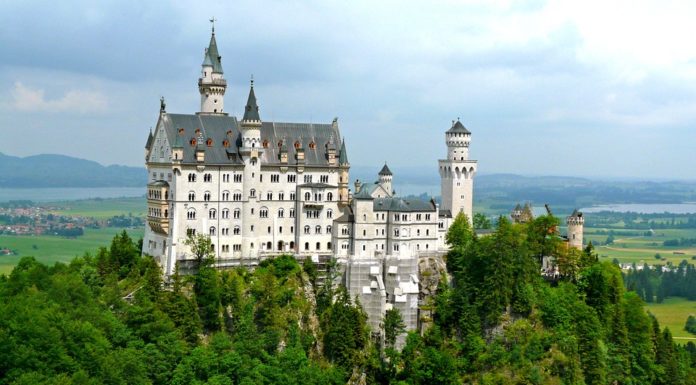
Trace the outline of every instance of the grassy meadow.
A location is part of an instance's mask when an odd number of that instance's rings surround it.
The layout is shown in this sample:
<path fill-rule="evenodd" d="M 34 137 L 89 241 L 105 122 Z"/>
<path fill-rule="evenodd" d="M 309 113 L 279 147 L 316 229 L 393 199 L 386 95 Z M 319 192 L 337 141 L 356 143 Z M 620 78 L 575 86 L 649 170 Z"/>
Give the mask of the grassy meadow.
<path fill-rule="evenodd" d="M 696 255 L 696 247 L 671 247 L 663 246 L 663 242 L 668 240 L 686 238 L 696 238 L 696 229 L 659 229 L 651 236 L 645 236 L 642 230 L 617 230 L 623 232 L 631 232 L 633 235 L 615 235 L 613 244 L 600 246 L 596 249 L 601 259 L 613 260 L 615 258 L 622 263 L 632 263 L 665 264 L 669 262 L 677 264 L 686 259 L 691 263 L 696 263 L 692 257 Z M 608 231 L 608 229 L 601 229 L 585 228 L 585 241 L 604 242 L 607 238 L 608 234 L 596 234 L 597 229 Z M 661 255 L 662 259 L 655 258 L 656 253 Z"/>
<path fill-rule="evenodd" d="M 76 238 L 68 238 L 44 235 L 40 236 L 22 236 L 0 235 L 0 248 L 7 248 L 18 251 L 19 255 L 5 256 L 0 256 L 0 274 L 10 273 L 15 264 L 24 256 L 34 256 L 38 261 L 51 265 L 56 262 L 68 262 L 76 256 L 89 252 L 93 253 L 101 246 L 109 247 L 113 237 L 124 229 L 111 228 L 85 229 L 84 235 Z M 136 240 L 143 236 L 144 229 L 126 229 L 130 236 Z"/>
<path fill-rule="evenodd" d="M 41 205 L 47 206 L 60 207 L 60 209 L 52 210 L 54 214 L 70 216 L 77 216 L 90 217 L 102 219 L 123 215 L 144 216 L 146 212 L 146 200 L 142 197 L 132 197 L 128 198 L 98 199 L 92 199 L 71 201 L 53 202 Z"/>
<path fill-rule="evenodd" d="M 668 327 L 677 342 L 686 342 L 690 340 L 696 341 L 696 335 L 691 334 L 684 330 L 686 320 L 689 315 L 696 315 L 696 301 L 689 301 L 683 298 L 674 297 L 665 299 L 664 303 L 658 304 L 655 303 L 646 305 L 646 310 L 655 315 L 662 327 Z"/>

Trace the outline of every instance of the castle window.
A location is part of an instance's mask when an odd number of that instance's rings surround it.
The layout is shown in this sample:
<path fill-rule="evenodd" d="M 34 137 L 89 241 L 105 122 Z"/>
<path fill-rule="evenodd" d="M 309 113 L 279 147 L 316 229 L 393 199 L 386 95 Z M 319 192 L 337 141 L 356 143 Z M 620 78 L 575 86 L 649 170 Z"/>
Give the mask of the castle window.
<path fill-rule="evenodd" d="M 281 146 L 282 148 L 283 142 L 283 141 L 279 141 L 278 144 L 279 149 Z"/>
<path fill-rule="evenodd" d="M 278 211 L 278 218 L 283 218 L 284 216 L 284 211 L 281 207 Z"/>
<path fill-rule="evenodd" d="M 192 191 L 188 193 L 188 200 L 191 201 L 195 201 L 195 193 Z"/>
<path fill-rule="evenodd" d="M 304 196 L 304 200 L 307 201 L 309 201 L 311 197 L 311 196 L 310 192 L 306 192 Z"/>
<path fill-rule="evenodd" d="M 204 201 L 210 201 L 211 197 L 211 193 L 207 191 L 204 194 Z"/>
<path fill-rule="evenodd" d="M 315 233 L 317 234 L 321 234 L 322 230 L 321 226 L 319 225 L 318 224 L 315 228 Z"/>
<path fill-rule="evenodd" d="M 204 174 L 204 182 L 212 182 L 212 174 L 208 173 Z"/>
<path fill-rule="evenodd" d="M 229 141 L 227 140 L 223 140 L 223 146 L 224 148 L 228 148 L 229 146 Z"/>
<path fill-rule="evenodd" d="M 196 230 L 195 229 L 191 229 L 189 228 L 186 230 L 187 236 L 195 236 L 196 232 Z"/>
<path fill-rule="evenodd" d="M 192 208 L 187 211 L 187 219 L 190 220 L 195 220 L 196 218 L 196 213 L 195 209 Z"/>
<path fill-rule="evenodd" d="M 235 226 L 233 229 L 233 234 L 235 235 L 239 235 L 241 231 L 241 228 L 239 226 Z"/>
<path fill-rule="evenodd" d="M 314 141 L 311 141 L 309 144 L 309 148 L 311 149 L 315 149 L 316 147 L 316 145 Z"/>
<path fill-rule="evenodd" d="M 327 218 L 332 218 L 333 216 L 333 211 L 330 209 L 328 209 L 326 213 L 327 214 Z"/>
<path fill-rule="evenodd" d="M 259 214 L 260 218 L 268 218 L 268 209 L 266 208 L 262 208 L 261 210 L 260 208 Z"/>
<path fill-rule="evenodd" d="M 311 226 L 308 225 L 304 226 L 304 234 L 310 234 L 310 227 Z"/>
<path fill-rule="evenodd" d="M 320 242 L 316 242 L 315 248 L 316 250 L 320 250 Z"/>
<path fill-rule="evenodd" d="M 333 194 L 332 192 L 328 192 L 327 195 L 327 201 L 333 201 Z"/>
<path fill-rule="evenodd" d="M 332 246 L 331 242 L 327 242 L 327 250 L 331 250 Z"/>
<path fill-rule="evenodd" d="M 195 147 L 197 143 L 196 139 L 194 138 L 193 137 L 190 141 L 190 145 L 193 147 Z"/>
<path fill-rule="evenodd" d="M 271 182 L 274 183 L 279 183 L 280 175 L 278 174 L 272 174 L 271 177 Z"/>
<path fill-rule="evenodd" d="M 192 173 L 189 173 L 188 176 L 188 182 L 196 182 L 196 174 Z"/>
<path fill-rule="evenodd" d="M 399 237 L 399 229 L 394 229 L 394 235 L 395 237 Z"/>
<path fill-rule="evenodd" d="M 304 249 L 308 251 L 309 249 L 309 242 L 305 242 Z"/>
<path fill-rule="evenodd" d="M 216 210 L 214 209 L 210 209 L 209 212 L 209 219 L 216 219 Z"/>
<path fill-rule="evenodd" d="M 349 232 L 347 227 L 345 226 L 343 227 L 342 228 L 342 235 L 349 235 Z"/>
<path fill-rule="evenodd" d="M 332 230 L 332 226 L 331 225 L 327 225 L 326 228 L 326 233 L 329 234 L 330 234 Z"/>
<path fill-rule="evenodd" d="M 273 193 L 271 192 L 267 192 L 267 200 L 272 200 L 273 198 Z"/>
<path fill-rule="evenodd" d="M 293 250 L 294 250 L 295 246 L 295 245 L 294 241 L 291 241 L 289 245 L 290 249 Z"/>
<path fill-rule="evenodd" d="M 294 144 L 294 148 L 297 149 L 299 149 L 301 146 L 300 142 L 298 141 L 297 140 Z"/>
<path fill-rule="evenodd" d="M 212 147 L 213 143 L 213 140 L 210 138 L 208 138 L 206 142 L 206 144 L 208 147 Z"/>
<path fill-rule="evenodd" d="M 289 217 L 291 218 L 295 218 L 295 209 L 293 208 L 292 207 L 289 211 Z"/>
<path fill-rule="evenodd" d="M 181 135 L 183 135 L 185 131 L 184 128 L 179 128 L 178 130 L 178 134 Z"/>
<path fill-rule="evenodd" d="M 229 201 L 229 195 L 230 195 L 229 191 L 223 191 L 222 194 L 222 200 L 225 201 Z"/>
<path fill-rule="evenodd" d="M 233 201 L 241 201 L 242 199 L 242 194 L 238 192 L 235 192 L 233 195 Z"/>
<path fill-rule="evenodd" d="M 283 192 L 279 192 L 278 196 L 278 200 L 282 200 L 280 201 L 284 200 L 284 194 Z"/>
<path fill-rule="evenodd" d="M 222 218 L 225 219 L 229 219 L 229 209 L 226 209 L 226 208 L 222 210 Z"/>
<path fill-rule="evenodd" d="M 209 235 L 211 236 L 215 236 L 216 234 L 216 229 L 213 225 L 212 227 L 210 227 L 209 231 Z"/>
<path fill-rule="evenodd" d="M 263 148 L 268 148 L 269 144 L 268 140 L 264 140 L 262 143 Z"/>
<path fill-rule="evenodd" d="M 240 218 L 241 210 L 238 208 L 236 208 L 233 213 L 233 215 L 234 219 L 238 219 Z"/>
<path fill-rule="evenodd" d="M 234 182 L 242 182 L 242 174 L 235 174 L 234 177 Z"/>
<path fill-rule="evenodd" d="M 291 201 L 295 201 L 296 199 L 296 193 L 294 192 L 290 192 L 290 199 Z"/>
<path fill-rule="evenodd" d="M 272 248 L 272 244 L 270 241 L 266 243 L 266 248 L 267 250 L 271 250 Z"/>
<path fill-rule="evenodd" d="M 256 195 L 256 191 L 255 189 L 251 189 L 250 192 L 250 197 L 255 197 Z"/>
<path fill-rule="evenodd" d="M 295 183 L 296 181 L 296 176 L 295 174 L 291 174 L 287 176 L 287 181 L 290 183 Z"/>
<path fill-rule="evenodd" d="M 328 175 L 320 175 L 320 182 L 323 183 L 328 183 L 329 177 Z"/>

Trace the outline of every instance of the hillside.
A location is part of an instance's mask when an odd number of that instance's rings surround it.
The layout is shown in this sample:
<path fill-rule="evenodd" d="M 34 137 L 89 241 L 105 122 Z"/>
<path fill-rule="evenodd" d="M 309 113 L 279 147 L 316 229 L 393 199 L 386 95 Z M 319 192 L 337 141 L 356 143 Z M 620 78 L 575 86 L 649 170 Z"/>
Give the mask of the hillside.
<path fill-rule="evenodd" d="M 146 182 L 146 172 L 144 168 L 114 165 L 104 166 L 96 162 L 62 155 L 46 154 L 24 157 L 11 156 L 0 153 L 0 187 L 11 188 L 71 187 L 134 187 L 143 186 Z"/>

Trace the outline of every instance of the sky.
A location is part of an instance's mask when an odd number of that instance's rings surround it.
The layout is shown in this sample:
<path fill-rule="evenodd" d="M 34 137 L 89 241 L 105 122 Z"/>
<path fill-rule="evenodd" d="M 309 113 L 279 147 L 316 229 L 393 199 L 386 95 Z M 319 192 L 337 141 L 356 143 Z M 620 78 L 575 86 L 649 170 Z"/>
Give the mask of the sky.
<path fill-rule="evenodd" d="M 198 1 L 68 0 L 51 2 L 27 0 L 0 3 L 0 152 L 18 157 L 50 152 L 99 161 L 103 164 L 144 165 L 144 146 L 149 129 L 157 122 L 160 95 L 165 97 L 168 112 L 193 113 L 201 109 L 197 81 L 210 35 L 210 17 L 216 17 L 216 36 L 228 85 L 224 106 L 229 113 L 241 116 L 252 73 L 263 121 L 330 123 L 336 116 L 347 145 L 351 165 L 380 167 L 386 160 L 393 170 L 430 167 L 436 173 L 437 159 L 446 156 L 444 133 L 458 117 L 472 133 L 471 157 L 478 160 L 480 173 L 660 179 L 696 179 L 696 25 L 693 21 L 696 5 L 693 1 L 310 1 L 298 2 L 246 0 L 210 2 Z"/>

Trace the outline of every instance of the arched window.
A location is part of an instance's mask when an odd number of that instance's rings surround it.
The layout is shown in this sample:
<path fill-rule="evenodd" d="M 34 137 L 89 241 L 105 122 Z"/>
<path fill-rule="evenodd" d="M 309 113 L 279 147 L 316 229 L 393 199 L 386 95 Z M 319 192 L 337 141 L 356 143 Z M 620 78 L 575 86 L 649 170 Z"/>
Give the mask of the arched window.
<path fill-rule="evenodd" d="M 329 234 L 332 232 L 332 227 L 331 225 L 327 225 L 326 228 L 326 233 Z"/>
<path fill-rule="evenodd" d="M 328 192 L 327 195 L 327 201 L 333 201 L 333 194 L 332 192 Z"/>
<path fill-rule="evenodd" d="M 332 245 L 331 242 L 327 242 L 327 250 L 331 250 L 332 249 Z"/>
<path fill-rule="evenodd" d="M 311 141 L 309 144 L 309 148 L 311 149 L 315 149 L 316 147 L 316 145 L 314 141 Z"/>
<path fill-rule="evenodd" d="M 215 236 L 216 234 L 216 228 L 213 226 L 211 226 L 209 230 L 209 235 L 211 236 Z"/>
<path fill-rule="evenodd" d="M 191 201 L 195 201 L 195 192 L 191 191 L 188 194 L 188 200 Z"/>
<path fill-rule="evenodd" d="M 204 201 L 210 201 L 211 197 L 211 193 L 208 191 L 207 190 L 204 194 Z"/>
<path fill-rule="evenodd" d="M 268 250 L 272 250 L 272 244 L 269 240 L 266 244 L 266 249 Z"/>
<path fill-rule="evenodd" d="M 241 231 L 241 230 L 240 226 L 235 226 L 233 229 L 233 234 L 235 235 L 239 235 Z"/>
<path fill-rule="evenodd" d="M 317 234 L 321 234 L 321 229 L 322 229 L 320 225 L 316 225 L 315 228 L 315 233 Z"/>
<path fill-rule="evenodd" d="M 320 242 L 316 242 L 315 248 L 316 250 L 320 250 Z"/>
<path fill-rule="evenodd" d="M 294 251 L 295 245 L 294 241 L 290 241 L 289 246 L 292 251 L 293 249 Z"/>
<path fill-rule="evenodd" d="M 210 209 L 209 212 L 209 219 L 216 219 L 216 210 L 214 209 Z"/>
<path fill-rule="evenodd" d="M 301 146 L 300 142 L 298 141 L 297 140 L 294 144 L 294 148 L 297 149 L 299 149 Z"/>
<path fill-rule="evenodd" d="M 238 208 L 236 208 L 233 213 L 233 217 L 236 219 L 239 219 L 241 214 L 241 210 Z"/>
<path fill-rule="evenodd" d="M 304 228 L 304 234 L 310 234 L 310 227 L 309 225 L 305 225 Z"/>
<path fill-rule="evenodd" d="M 311 197 L 311 196 L 310 192 L 306 192 L 304 196 L 304 200 L 307 201 L 309 201 Z"/>
<path fill-rule="evenodd" d="M 222 219 L 229 219 L 229 209 L 226 208 L 222 210 Z"/>
<path fill-rule="evenodd" d="M 259 210 L 259 214 L 260 218 L 268 218 L 268 209 L 264 207 Z"/>
<path fill-rule="evenodd" d="M 328 219 L 329 218 L 333 218 L 333 211 L 330 209 L 328 209 L 326 213 Z"/>
<path fill-rule="evenodd" d="M 228 148 L 229 146 L 229 141 L 225 139 L 224 141 L 223 139 L 223 146 L 224 148 Z"/>
<path fill-rule="evenodd" d="M 256 195 L 256 191 L 255 189 L 251 189 L 250 192 L 250 197 L 255 197 Z"/>
<path fill-rule="evenodd" d="M 284 216 L 284 211 L 281 207 L 278 211 L 278 218 L 283 218 Z"/>
<path fill-rule="evenodd" d="M 196 213 L 195 209 L 191 208 L 187 210 L 187 219 L 191 220 L 195 220 L 196 218 Z"/>
<path fill-rule="evenodd" d="M 308 251 L 309 249 L 309 242 L 305 242 L 304 249 Z"/>
<path fill-rule="evenodd" d="M 273 193 L 271 192 L 267 192 L 267 196 L 266 199 L 268 200 L 272 200 L 273 198 Z"/>
<path fill-rule="evenodd" d="M 262 143 L 263 148 L 268 148 L 269 144 L 268 140 L 264 140 Z"/>

